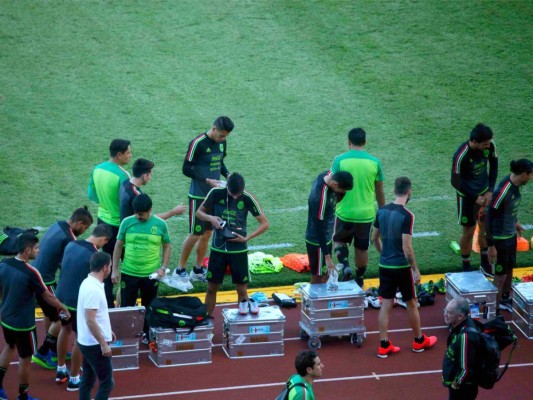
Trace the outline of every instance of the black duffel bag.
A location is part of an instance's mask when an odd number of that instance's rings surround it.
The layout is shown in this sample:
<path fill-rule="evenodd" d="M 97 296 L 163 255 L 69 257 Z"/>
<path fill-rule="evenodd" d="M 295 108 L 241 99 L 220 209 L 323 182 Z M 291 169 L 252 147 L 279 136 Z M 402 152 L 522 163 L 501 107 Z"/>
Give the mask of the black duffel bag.
<path fill-rule="evenodd" d="M 202 325 L 207 323 L 207 309 L 205 304 L 201 300 L 196 297 L 190 296 L 184 296 L 175 298 L 155 298 L 148 307 L 147 314 L 147 320 L 150 327 L 173 328 L 173 329 L 182 328 L 190 328 L 190 333 L 197 325 Z"/>
<path fill-rule="evenodd" d="M 39 232 L 37 229 L 26 229 L 6 226 L 3 230 L 3 234 L 0 235 L 0 254 L 8 256 L 15 255 L 18 253 L 17 244 L 18 237 L 24 233 L 29 233 L 37 236 Z"/>

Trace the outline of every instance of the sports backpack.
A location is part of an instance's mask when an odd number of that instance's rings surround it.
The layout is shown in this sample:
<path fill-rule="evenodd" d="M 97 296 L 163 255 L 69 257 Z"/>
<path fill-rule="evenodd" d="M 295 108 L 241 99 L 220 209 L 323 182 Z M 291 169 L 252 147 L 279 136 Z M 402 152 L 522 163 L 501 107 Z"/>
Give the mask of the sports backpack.
<path fill-rule="evenodd" d="M 196 326 L 206 323 L 207 310 L 206 305 L 202 303 L 199 298 L 191 296 L 183 296 L 175 298 L 155 298 L 148 307 L 147 314 L 147 320 L 150 327 L 173 328 L 190 328 L 189 333 L 193 331 Z"/>
<path fill-rule="evenodd" d="M 502 378 L 508 367 L 512 353 L 517 346 L 518 340 L 516 336 L 510 327 L 504 320 L 502 316 L 497 316 L 484 324 L 478 321 L 474 321 L 478 327 L 474 328 L 465 328 L 465 332 L 476 333 L 480 335 L 480 347 L 477 353 L 477 361 L 478 371 L 476 375 L 478 385 L 485 389 L 492 389 L 496 383 Z M 503 369 L 499 368 L 501 351 L 512 343 L 513 345 L 508 360 Z"/>
<path fill-rule="evenodd" d="M 289 398 L 289 393 L 294 387 L 298 386 L 305 387 L 305 385 L 303 383 L 299 382 L 289 386 L 289 382 L 288 381 L 285 387 L 282 391 L 275 399 L 276 400 L 288 400 Z"/>
<path fill-rule="evenodd" d="M 36 229 L 26 229 L 6 226 L 3 230 L 3 232 L 0 236 L 0 254 L 8 256 L 16 255 L 18 253 L 17 244 L 18 237 L 24 233 L 30 233 L 36 236 L 40 232 Z"/>

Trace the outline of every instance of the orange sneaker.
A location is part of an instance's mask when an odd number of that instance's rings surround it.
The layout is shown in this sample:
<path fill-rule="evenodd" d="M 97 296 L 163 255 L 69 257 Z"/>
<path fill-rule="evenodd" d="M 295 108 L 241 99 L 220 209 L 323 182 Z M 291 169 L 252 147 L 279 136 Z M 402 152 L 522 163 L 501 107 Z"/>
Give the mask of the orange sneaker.
<path fill-rule="evenodd" d="M 424 351 L 429 348 L 435 345 L 437 341 L 437 337 L 435 336 L 428 336 L 424 334 L 423 333 L 424 340 L 422 343 L 418 343 L 414 340 L 413 343 L 412 351 L 415 352 L 419 353 Z"/>
<path fill-rule="evenodd" d="M 400 351 L 400 347 L 394 346 L 389 340 L 389 346 L 386 348 L 379 346 L 377 356 L 380 358 L 387 358 L 389 354 L 397 353 Z"/>

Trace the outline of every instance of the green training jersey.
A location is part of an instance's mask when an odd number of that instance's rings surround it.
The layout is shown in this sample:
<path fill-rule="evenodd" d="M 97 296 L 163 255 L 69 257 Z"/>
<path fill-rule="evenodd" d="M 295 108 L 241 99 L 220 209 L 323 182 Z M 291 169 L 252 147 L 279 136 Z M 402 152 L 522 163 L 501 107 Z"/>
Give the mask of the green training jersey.
<path fill-rule="evenodd" d="M 91 174 L 88 190 L 88 195 L 89 199 L 98 203 L 98 218 L 108 224 L 117 227 L 120 225 L 120 212 L 119 191 L 121 184 L 125 181 L 130 179 L 130 174 L 119 165 L 111 161 L 107 161 L 96 166 Z"/>
<path fill-rule="evenodd" d="M 338 156 L 334 160 L 331 170 L 333 174 L 340 171 L 348 171 L 353 177 L 354 186 L 352 190 L 348 191 L 342 201 L 338 202 L 335 210 L 337 217 L 344 221 L 350 222 L 363 223 L 373 222 L 376 214 L 375 197 L 375 183 L 384 179 L 380 161 L 363 150 L 351 150 Z"/>
<path fill-rule="evenodd" d="M 122 272 L 137 277 L 147 277 L 161 266 L 161 252 L 163 243 L 170 243 L 170 239 L 166 222 L 153 214 L 146 222 L 139 221 L 134 215 L 124 219 L 120 225 L 119 232 L 116 239 L 124 241 L 125 251 L 122 266 Z"/>

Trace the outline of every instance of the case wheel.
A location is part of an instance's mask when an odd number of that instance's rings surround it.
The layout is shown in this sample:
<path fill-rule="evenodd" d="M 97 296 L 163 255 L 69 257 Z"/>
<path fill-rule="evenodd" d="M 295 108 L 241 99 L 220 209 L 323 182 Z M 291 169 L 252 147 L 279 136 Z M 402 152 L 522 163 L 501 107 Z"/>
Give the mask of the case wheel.
<path fill-rule="evenodd" d="M 362 348 L 363 337 L 362 335 L 358 335 L 357 333 L 354 333 L 350 335 L 350 342 L 360 348 L 361 346 Z"/>
<path fill-rule="evenodd" d="M 301 340 L 305 341 L 309 339 L 310 337 L 305 330 L 301 329 L 300 328 L 299 336 Z"/>
<path fill-rule="evenodd" d="M 321 348 L 321 341 L 319 337 L 313 336 L 314 337 L 310 337 L 308 341 L 308 347 L 311 349 L 317 349 Z"/>

